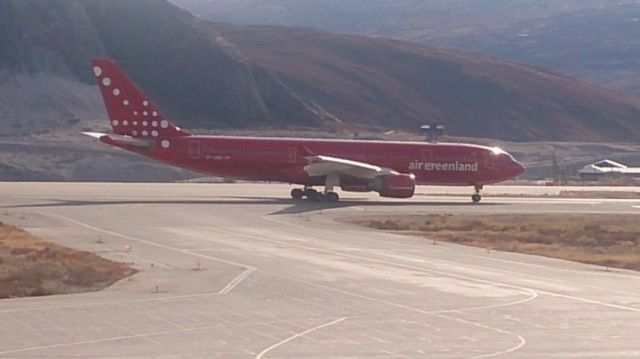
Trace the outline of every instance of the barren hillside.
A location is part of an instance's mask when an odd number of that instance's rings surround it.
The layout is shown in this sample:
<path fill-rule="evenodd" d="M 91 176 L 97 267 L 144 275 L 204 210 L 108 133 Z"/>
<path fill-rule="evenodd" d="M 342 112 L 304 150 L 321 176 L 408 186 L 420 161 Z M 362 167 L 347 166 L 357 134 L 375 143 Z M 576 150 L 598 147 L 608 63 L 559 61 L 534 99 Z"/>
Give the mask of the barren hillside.
<path fill-rule="evenodd" d="M 468 51 L 545 67 L 587 81 L 635 95 L 640 95 L 640 47 L 637 40 L 640 35 L 640 3 L 635 0 L 365 0 L 170 0 L 209 20 L 254 25 L 277 25 L 310 27 L 326 31 L 392 38 L 420 43 L 429 46 Z"/>

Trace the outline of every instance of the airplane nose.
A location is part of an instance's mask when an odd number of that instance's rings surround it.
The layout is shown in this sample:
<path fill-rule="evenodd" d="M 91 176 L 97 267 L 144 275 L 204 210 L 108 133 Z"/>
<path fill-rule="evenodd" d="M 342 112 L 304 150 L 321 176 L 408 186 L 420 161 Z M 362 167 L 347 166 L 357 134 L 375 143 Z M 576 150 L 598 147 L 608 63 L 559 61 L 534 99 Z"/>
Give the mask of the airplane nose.
<path fill-rule="evenodd" d="M 514 170 L 514 174 L 513 177 L 517 177 L 521 175 L 525 172 L 525 166 L 521 163 L 517 161 L 514 161 L 513 166 Z"/>

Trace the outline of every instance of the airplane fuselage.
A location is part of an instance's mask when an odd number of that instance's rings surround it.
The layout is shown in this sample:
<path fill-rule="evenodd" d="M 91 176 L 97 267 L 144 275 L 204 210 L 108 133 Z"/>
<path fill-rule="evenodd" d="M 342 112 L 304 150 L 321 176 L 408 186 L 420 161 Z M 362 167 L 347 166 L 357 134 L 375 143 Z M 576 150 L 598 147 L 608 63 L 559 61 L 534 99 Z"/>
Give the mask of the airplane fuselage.
<path fill-rule="evenodd" d="M 499 182 L 518 176 L 525 169 L 511 155 L 499 149 L 470 144 L 319 139 L 214 136 L 192 135 L 168 121 L 158 109 L 111 59 L 94 59 L 92 65 L 108 114 L 113 134 L 85 132 L 105 143 L 131 151 L 168 164 L 213 176 L 244 180 L 273 181 L 305 185 L 290 192 L 293 199 L 309 198 L 313 200 L 335 202 L 340 198 L 333 188 L 338 187 L 345 191 L 365 192 L 376 191 L 383 197 L 398 198 L 410 198 L 415 194 L 415 184 L 438 185 L 472 185 L 477 192 L 471 197 L 474 202 L 481 201 L 479 192 L 483 185 Z M 324 191 L 319 192 L 311 186 L 324 186 Z"/>
<path fill-rule="evenodd" d="M 307 185 L 323 185 L 324 177 L 310 177 L 303 167 L 308 163 L 306 157 L 320 154 L 367 163 L 394 170 L 400 173 L 413 173 L 417 184 L 428 185 L 483 185 L 504 181 L 520 174 L 523 168 L 508 154 L 493 148 L 471 144 L 341 140 L 212 136 L 185 136 L 163 140 L 157 140 L 151 148 L 142 150 L 118 144 L 113 144 L 165 163 L 213 176 L 247 180 L 274 181 Z"/>

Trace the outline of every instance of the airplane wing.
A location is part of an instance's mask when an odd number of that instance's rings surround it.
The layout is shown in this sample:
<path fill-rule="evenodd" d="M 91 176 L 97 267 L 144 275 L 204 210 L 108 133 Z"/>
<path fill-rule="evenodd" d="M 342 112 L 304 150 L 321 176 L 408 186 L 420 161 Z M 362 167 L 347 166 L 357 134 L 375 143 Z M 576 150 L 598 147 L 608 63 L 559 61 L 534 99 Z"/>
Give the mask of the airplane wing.
<path fill-rule="evenodd" d="M 311 176 L 345 175 L 348 175 L 359 178 L 370 179 L 383 175 L 394 174 L 399 174 L 396 171 L 362 162 L 327 156 L 319 155 L 305 157 L 310 163 L 303 169 Z"/>

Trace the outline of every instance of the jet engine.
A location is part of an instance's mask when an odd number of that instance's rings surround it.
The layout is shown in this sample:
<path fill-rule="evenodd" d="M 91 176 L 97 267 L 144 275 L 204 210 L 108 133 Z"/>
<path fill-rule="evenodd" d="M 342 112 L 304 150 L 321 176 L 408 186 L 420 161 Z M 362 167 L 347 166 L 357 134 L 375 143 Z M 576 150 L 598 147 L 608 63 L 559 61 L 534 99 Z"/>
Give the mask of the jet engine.
<path fill-rule="evenodd" d="M 415 176 L 412 174 L 391 174 L 378 177 L 374 179 L 372 189 L 377 192 L 383 197 L 398 198 L 409 198 L 413 196 L 415 191 Z"/>

